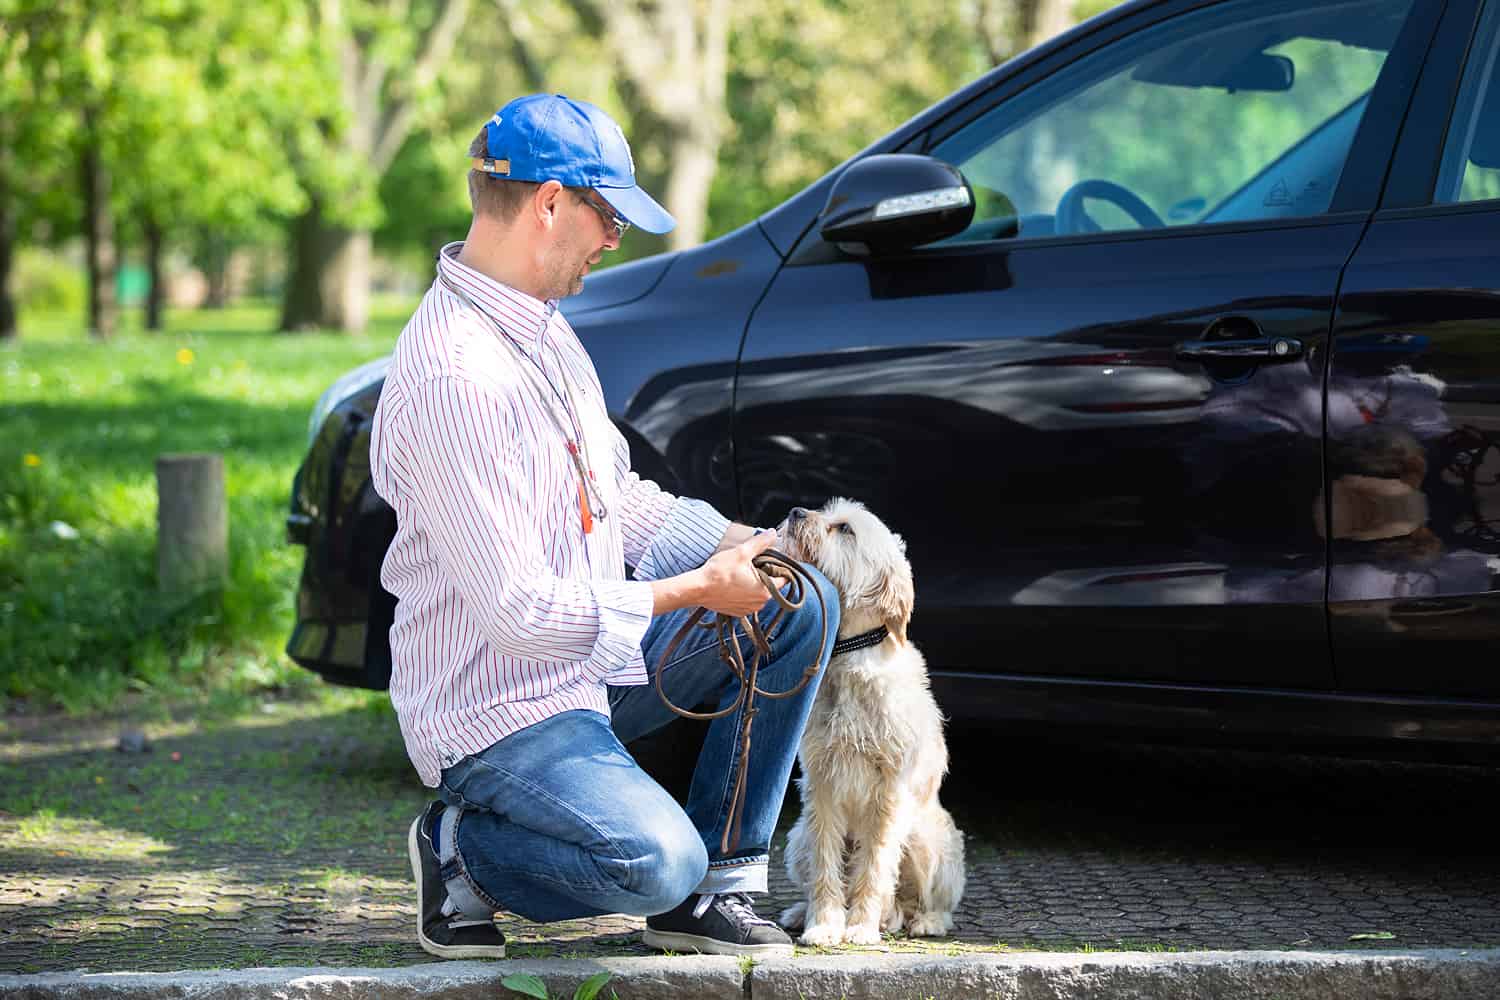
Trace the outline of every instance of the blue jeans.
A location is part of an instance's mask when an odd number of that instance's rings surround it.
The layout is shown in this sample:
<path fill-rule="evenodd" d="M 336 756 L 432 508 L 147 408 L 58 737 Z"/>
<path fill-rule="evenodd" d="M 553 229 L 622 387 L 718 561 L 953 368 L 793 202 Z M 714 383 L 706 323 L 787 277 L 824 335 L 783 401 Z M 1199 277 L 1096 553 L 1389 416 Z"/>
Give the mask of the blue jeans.
<path fill-rule="evenodd" d="M 653 684 L 610 688 L 611 718 L 583 709 L 565 712 L 514 733 L 444 770 L 437 794 L 447 803 L 439 847 L 450 895 L 464 914 L 481 918 L 501 909 L 541 923 L 617 912 L 645 916 L 670 910 L 693 892 L 765 891 L 769 848 L 803 730 L 838 630 L 838 594 L 823 576 L 808 568 L 823 597 L 824 615 L 813 594 L 780 624 L 769 662 L 761 667 L 759 687 L 776 693 L 794 687 L 823 642 L 820 671 L 797 696 L 784 699 L 757 698 L 739 846 L 731 857 L 719 851 L 738 768 L 742 710 L 710 723 L 684 807 L 639 767 L 622 745 L 661 728 L 678 718 L 661 701 Z M 674 703 L 690 710 L 707 701 L 726 709 L 736 698 L 740 683 L 719 658 L 714 630 L 694 629 L 663 668 L 662 685 Z M 654 679 L 662 653 L 691 612 L 687 609 L 652 619 L 642 645 L 647 668 Z M 758 616 L 767 625 L 780 606 L 770 601 Z"/>

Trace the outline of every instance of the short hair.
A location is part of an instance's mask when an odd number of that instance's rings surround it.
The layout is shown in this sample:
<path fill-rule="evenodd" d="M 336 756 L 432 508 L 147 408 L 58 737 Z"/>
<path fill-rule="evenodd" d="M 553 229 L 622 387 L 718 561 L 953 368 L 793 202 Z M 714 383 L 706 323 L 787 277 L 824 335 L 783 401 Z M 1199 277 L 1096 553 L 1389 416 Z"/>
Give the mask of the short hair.
<path fill-rule="evenodd" d="M 475 215 L 488 215 L 507 222 L 515 218 L 522 208 L 540 186 L 539 182 L 501 179 L 479 170 L 470 169 L 468 176 L 468 190 L 472 209 Z M 468 155 L 472 158 L 488 157 L 487 127 L 482 129 L 470 144 Z"/>

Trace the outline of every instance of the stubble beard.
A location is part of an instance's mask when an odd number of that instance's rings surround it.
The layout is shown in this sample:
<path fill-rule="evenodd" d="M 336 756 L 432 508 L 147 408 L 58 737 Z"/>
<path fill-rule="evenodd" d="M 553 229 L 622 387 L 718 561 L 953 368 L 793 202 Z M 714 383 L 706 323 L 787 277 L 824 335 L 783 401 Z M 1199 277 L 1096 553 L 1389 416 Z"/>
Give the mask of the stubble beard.
<path fill-rule="evenodd" d="M 584 283 L 583 268 L 589 263 L 587 255 L 580 256 L 576 254 L 579 245 L 570 242 L 557 245 L 549 262 L 546 299 L 558 299 L 577 294 L 582 291 Z"/>

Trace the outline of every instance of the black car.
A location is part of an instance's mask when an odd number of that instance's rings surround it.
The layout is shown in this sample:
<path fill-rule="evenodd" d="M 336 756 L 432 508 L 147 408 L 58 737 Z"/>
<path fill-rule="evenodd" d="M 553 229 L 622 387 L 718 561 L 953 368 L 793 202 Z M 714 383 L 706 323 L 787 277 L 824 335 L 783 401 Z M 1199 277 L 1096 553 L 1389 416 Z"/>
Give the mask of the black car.
<path fill-rule="evenodd" d="M 1004 65 L 916 117 L 764 216 L 709 244 L 599 272 L 562 307 L 596 362 L 611 409 L 641 474 L 755 525 L 838 495 L 860 498 L 907 538 L 918 590 L 911 636 L 925 651 L 942 706 L 954 718 L 1037 721 L 1287 742 L 1485 747 L 1500 733 L 1500 416 L 1500 0 L 1153 0 L 1125 4 Z M 308 549 L 289 654 L 337 683 L 385 687 L 393 600 L 377 581 L 395 517 L 369 486 L 367 441 L 384 371 L 377 362 L 332 387 L 313 415 L 311 448 L 296 478 L 289 531 Z"/>

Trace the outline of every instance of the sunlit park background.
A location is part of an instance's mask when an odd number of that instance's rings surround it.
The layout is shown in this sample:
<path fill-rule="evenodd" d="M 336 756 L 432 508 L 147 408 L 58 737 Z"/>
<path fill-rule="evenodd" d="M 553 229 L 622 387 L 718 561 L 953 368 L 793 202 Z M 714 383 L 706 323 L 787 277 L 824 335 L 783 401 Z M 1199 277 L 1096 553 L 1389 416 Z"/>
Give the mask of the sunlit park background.
<path fill-rule="evenodd" d="M 318 684 L 283 655 L 303 551 L 286 544 L 284 522 L 293 474 L 307 442 L 308 411 L 337 374 L 387 352 L 430 275 L 433 251 L 467 228 L 466 147 L 484 121 L 512 95 L 550 89 L 603 104 L 631 137 L 640 178 L 681 222 L 667 240 L 632 232 L 613 262 L 698 243 L 742 226 L 948 92 L 1110 3 L 1106 0 L 264 0 L 236 5 L 196 0 L 0 0 L 0 710 L 89 712 L 135 699 L 226 696 Z M 156 578 L 156 456 L 201 450 L 224 456 L 230 521 L 230 572 L 225 590 L 190 600 L 161 597 Z"/>

